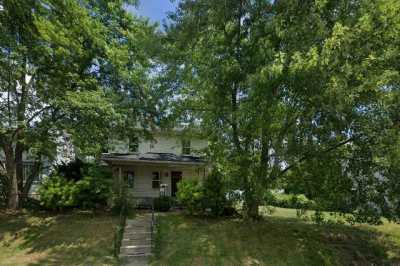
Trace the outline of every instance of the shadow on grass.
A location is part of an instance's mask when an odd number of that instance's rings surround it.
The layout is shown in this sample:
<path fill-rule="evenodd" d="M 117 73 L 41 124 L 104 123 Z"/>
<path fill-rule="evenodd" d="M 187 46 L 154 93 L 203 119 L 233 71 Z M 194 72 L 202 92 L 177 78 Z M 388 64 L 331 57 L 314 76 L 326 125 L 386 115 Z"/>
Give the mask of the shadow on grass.
<path fill-rule="evenodd" d="M 298 219 L 279 217 L 269 217 L 264 220 L 255 222 L 239 220 L 191 218 L 176 214 L 172 214 L 161 218 L 159 232 L 157 238 L 157 256 L 153 261 L 153 265 L 305 265 L 376 265 L 400 263 L 400 250 L 398 245 L 392 241 L 390 236 L 378 231 L 373 227 L 355 227 L 344 225 L 315 225 Z"/>
<path fill-rule="evenodd" d="M 113 265 L 117 263 L 112 256 L 114 229 L 116 219 L 106 215 L 69 214 L 65 215 L 24 214 L 20 215 L 3 217 L 7 221 L 0 223 L 0 236 L 7 234 L 12 236 L 8 241 L 16 245 L 15 250 L 22 250 L 21 255 L 17 252 L 15 256 L 27 257 L 32 256 L 36 258 L 27 265 L 97 265 L 102 264 Z M 0 250 L 5 247 L 0 246 Z"/>

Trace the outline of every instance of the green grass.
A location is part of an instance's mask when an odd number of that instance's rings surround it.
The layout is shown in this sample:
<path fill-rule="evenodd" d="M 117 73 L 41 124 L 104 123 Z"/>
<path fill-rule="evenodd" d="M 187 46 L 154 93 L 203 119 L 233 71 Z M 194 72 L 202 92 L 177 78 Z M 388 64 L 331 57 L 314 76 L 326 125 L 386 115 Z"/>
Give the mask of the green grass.
<path fill-rule="evenodd" d="M 105 214 L 78 214 L 78 213 L 62 215 L 30 214 L 26 213 L 13 215 L 0 212 L 0 265 L 59 265 L 116 265 L 117 261 L 112 257 L 114 230 L 118 219 Z"/>
<path fill-rule="evenodd" d="M 319 225 L 297 218 L 295 210 L 277 208 L 275 212 L 263 220 L 254 222 L 237 219 L 211 219 L 187 217 L 182 214 L 168 214 L 159 218 L 159 228 L 156 241 L 156 254 L 152 261 L 152 265 L 367 265 L 400 264 L 400 225 L 386 223 L 380 226 L 370 226 L 366 225 L 354 226 L 335 224 Z"/>

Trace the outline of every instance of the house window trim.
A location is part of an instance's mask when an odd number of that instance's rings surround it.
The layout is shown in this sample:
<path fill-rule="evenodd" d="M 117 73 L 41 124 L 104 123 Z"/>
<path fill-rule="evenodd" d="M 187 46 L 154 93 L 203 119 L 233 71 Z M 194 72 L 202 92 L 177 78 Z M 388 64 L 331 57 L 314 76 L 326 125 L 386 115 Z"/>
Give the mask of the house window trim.
<path fill-rule="evenodd" d="M 190 155 L 192 151 L 191 144 L 191 140 L 187 139 L 183 139 L 182 142 L 182 155 Z"/>
<path fill-rule="evenodd" d="M 129 152 L 135 153 L 139 152 L 139 138 L 135 136 L 131 136 L 133 137 L 129 137 L 128 144 L 128 148 Z"/>
<path fill-rule="evenodd" d="M 151 185 L 152 183 L 152 189 L 160 189 L 161 181 L 161 172 L 159 171 L 153 171 L 152 174 L 152 178 L 151 183 L 152 181 Z M 158 179 L 155 179 L 155 174 L 157 174 Z"/>
<path fill-rule="evenodd" d="M 135 172 L 133 171 L 125 171 L 125 175 L 126 187 L 130 189 L 136 188 L 135 187 Z M 129 178 L 129 176 L 131 173 L 131 178 Z"/>

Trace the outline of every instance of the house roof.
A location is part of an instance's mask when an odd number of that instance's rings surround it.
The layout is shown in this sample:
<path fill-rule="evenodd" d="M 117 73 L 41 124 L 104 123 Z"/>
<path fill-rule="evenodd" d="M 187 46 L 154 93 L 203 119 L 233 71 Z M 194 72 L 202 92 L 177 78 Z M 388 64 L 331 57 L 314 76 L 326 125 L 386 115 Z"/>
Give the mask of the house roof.
<path fill-rule="evenodd" d="M 126 154 L 116 153 L 106 153 L 102 155 L 102 160 L 109 163 L 122 162 L 126 162 L 159 163 L 167 163 L 188 164 L 198 164 L 202 165 L 207 164 L 203 157 L 196 156 L 182 155 L 182 156 L 170 153 L 156 153 L 150 152 L 148 153 L 130 153 Z"/>

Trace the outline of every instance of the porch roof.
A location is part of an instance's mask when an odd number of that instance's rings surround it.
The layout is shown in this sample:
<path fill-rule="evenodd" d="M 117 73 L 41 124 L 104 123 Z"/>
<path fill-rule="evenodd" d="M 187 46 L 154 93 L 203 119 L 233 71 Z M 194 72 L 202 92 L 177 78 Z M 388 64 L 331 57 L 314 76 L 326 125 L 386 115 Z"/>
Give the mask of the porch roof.
<path fill-rule="evenodd" d="M 129 163 L 129 162 L 136 163 L 156 163 L 167 164 L 171 163 L 175 164 L 198 165 L 205 165 L 206 161 L 202 157 L 196 156 L 182 155 L 182 156 L 170 153 L 154 153 L 151 152 L 147 153 L 129 153 L 125 154 L 117 153 L 106 153 L 102 154 L 102 160 L 108 163 L 116 163 L 120 162 Z"/>

